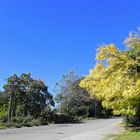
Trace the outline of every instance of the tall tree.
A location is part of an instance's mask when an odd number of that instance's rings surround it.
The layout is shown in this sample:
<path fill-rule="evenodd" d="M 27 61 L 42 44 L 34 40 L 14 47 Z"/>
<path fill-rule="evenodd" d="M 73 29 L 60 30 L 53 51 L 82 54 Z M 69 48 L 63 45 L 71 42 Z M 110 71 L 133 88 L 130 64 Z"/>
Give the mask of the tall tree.
<path fill-rule="evenodd" d="M 94 68 L 90 71 L 90 74 L 83 79 L 80 84 L 80 86 L 88 90 L 90 93 L 92 97 L 96 97 L 97 99 L 102 100 L 102 103 L 104 107 L 113 109 L 114 114 L 123 114 L 131 116 L 137 116 L 140 109 L 140 38 L 138 34 L 130 34 L 128 38 L 124 41 L 127 47 L 127 49 L 123 51 L 119 50 L 114 44 L 106 45 L 98 49 L 97 56 L 96 54 L 97 63 Z M 139 116 L 138 122 L 140 123 L 140 118 Z"/>
<path fill-rule="evenodd" d="M 17 100 L 16 95 L 17 97 L 19 93 L 20 95 L 20 78 L 16 75 L 14 73 L 14 75 L 8 78 L 7 80 L 7 84 L 5 86 L 4 84 L 5 93 L 8 93 L 9 95 L 9 108 L 8 121 L 11 121 L 11 117 L 14 116 L 15 116 L 15 112 Z"/>
<path fill-rule="evenodd" d="M 91 99 L 88 92 L 84 89 L 79 86 L 79 84 L 81 80 L 82 79 L 78 77 L 74 71 L 72 71 L 66 75 L 62 75 L 62 79 L 57 84 L 58 93 L 56 97 L 55 98 L 56 100 L 59 104 L 59 106 L 58 106 L 62 114 L 63 113 L 64 113 L 76 116 L 76 115 L 78 116 L 82 115 L 86 116 L 91 115 L 93 116 L 95 111 L 95 105 L 93 104 L 98 103 L 93 99 Z M 99 107 L 99 102 L 98 105 Z M 98 113 L 99 115 L 99 110 Z"/>
<path fill-rule="evenodd" d="M 13 116 L 28 116 L 39 117 L 42 111 L 50 104 L 50 105 L 54 105 L 53 96 L 48 92 L 48 88 L 43 81 L 34 79 L 31 76 L 31 74 L 23 74 L 19 76 L 18 76 L 14 74 L 14 75 L 8 78 L 7 81 L 6 85 L 4 85 L 5 93 L 8 93 L 9 97 L 9 122 Z"/>

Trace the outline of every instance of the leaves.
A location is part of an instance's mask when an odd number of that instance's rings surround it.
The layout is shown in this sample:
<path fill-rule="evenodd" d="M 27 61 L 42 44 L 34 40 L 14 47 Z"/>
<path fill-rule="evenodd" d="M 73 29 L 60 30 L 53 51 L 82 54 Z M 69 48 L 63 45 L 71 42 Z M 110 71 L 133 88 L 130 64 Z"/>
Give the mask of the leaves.
<path fill-rule="evenodd" d="M 4 84 L 5 93 L 7 93 L 11 98 L 12 99 L 10 107 L 11 111 L 11 113 L 10 113 L 13 117 L 18 115 L 25 116 L 30 115 L 28 116 L 38 117 L 45 108 L 49 105 L 54 105 L 53 96 L 48 92 L 48 88 L 43 81 L 34 79 L 32 78 L 30 73 L 28 74 L 23 73 L 23 74 L 19 76 L 15 75 L 15 74 L 7 79 L 7 82 L 5 86 Z"/>
<path fill-rule="evenodd" d="M 137 35 L 129 35 L 129 36 L 125 41 L 127 47 L 128 45 L 129 49 L 130 50 L 126 49 L 125 51 L 120 51 L 114 44 L 106 45 L 98 49 L 96 57 L 97 61 L 96 65 L 95 66 L 90 72 L 88 76 L 87 76 L 81 81 L 80 86 L 85 89 L 88 90 L 91 95 L 92 98 L 96 98 L 100 100 L 103 100 L 102 103 L 104 107 L 113 109 L 114 114 L 124 114 L 135 115 L 137 107 L 140 105 L 140 73 L 140 37 Z"/>

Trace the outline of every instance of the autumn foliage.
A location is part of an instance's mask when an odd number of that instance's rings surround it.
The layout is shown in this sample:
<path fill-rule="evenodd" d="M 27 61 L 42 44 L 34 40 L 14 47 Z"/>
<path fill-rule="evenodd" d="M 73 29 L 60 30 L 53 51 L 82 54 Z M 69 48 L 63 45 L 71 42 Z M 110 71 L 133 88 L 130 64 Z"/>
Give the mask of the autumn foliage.
<path fill-rule="evenodd" d="M 90 94 L 92 98 L 96 98 L 100 100 L 102 100 L 102 104 L 105 108 L 114 110 L 113 111 L 113 113 L 117 115 L 122 114 L 126 115 L 133 116 L 137 115 L 140 110 L 140 37 L 138 33 L 133 33 L 135 34 L 128 34 L 130 35 L 126 38 L 125 43 L 126 49 L 122 51 L 113 44 L 105 45 L 104 45 L 97 50 L 97 53 L 96 58 L 97 62 L 93 69 L 91 69 L 89 75 L 88 75 L 81 81 L 80 85 L 81 87 L 86 89 Z"/>

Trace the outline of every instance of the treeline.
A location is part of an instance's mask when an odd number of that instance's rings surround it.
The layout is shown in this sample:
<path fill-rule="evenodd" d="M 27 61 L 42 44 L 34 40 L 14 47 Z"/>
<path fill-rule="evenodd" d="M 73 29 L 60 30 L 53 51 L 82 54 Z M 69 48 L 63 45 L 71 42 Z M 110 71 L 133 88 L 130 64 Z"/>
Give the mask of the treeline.
<path fill-rule="evenodd" d="M 48 88 L 43 81 L 34 79 L 31 76 L 31 74 L 23 74 L 19 76 L 18 76 L 14 74 L 14 75 L 10 77 L 7 79 L 7 83 L 3 86 L 4 90 L 4 91 L 0 93 L 0 122 L 7 126 L 10 125 L 14 125 L 18 127 L 23 126 L 29 126 L 34 125 L 47 124 L 47 113 L 51 113 L 51 106 L 54 106 L 54 102 L 53 97 L 48 91 Z"/>
<path fill-rule="evenodd" d="M 102 107 L 101 102 L 96 99 L 91 99 L 89 93 L 84 89 L 79 86 L 81 79 L 75 72 L 72 71 L 66 75 L 62 75 L 62 77 L 60 81 L 56 83 L 55 91 L 57 95 L 54 99 L 52 95 L 48 90 L 48 87 L 43 80 L 37 80 L 31 77 L 31 74 L 26 74 L 24 73 L 19 76 L 15 74 L 8 78 L 6 83 L 3 87 L 3 91 L 0 94 L 0 126 L 10 127 L 13 126 L 17 127 L 28 126 L 33 126 L 46 125 L 49 123 L 60 123 L 73 122 L 88 117 L 107 117 L 111 115 L 111 110 L 107 110 Z"/>
<path fill-rule="evenodd" d="M 56 94 L 55 100 L 58 104 L 57 108 L 57 112 L 60 114 L 66 114 L 69 116 L 71 116 L 78 119 L 78 118 L 97 117 L 108 117 L 112 115 L 111 112 L 111 110 L 108 110 L 102 107 L 101 102 L 95 98 L 91 98 L 88 92 L 84 89 L 79 86 L 80 81 L 84 78 L 79 77 L 74 71 L 72 71 L 65 75 L 62 75 L 61 80 L 57 83 L 56 84 L 56 89 L 57 96 Z"/>
<path fill-rule="evenodd" d="M 131 33 L 125 41 L 126 48 L 125 50 L 121 50 L 114 45 L 115 44 L 104 45 L 98 49 L 96 57 L 97 62 L 94 67 L 87 76 L 83 77 L 79 77 L 76 73 L 72 71 L 66 75 L 62 75 L 61 79 L 56 84 L 55 99 L 50 92 L 49 94 L 48 87 L 44 81 L 35 79 L 31 77 L 31 74 L 26 74 L 24 73 L 19 76 L 15 75 L 12 76 L 7 79 L 7 83 L 3 87 L 4 91 L 0 92 L 0 126 L 4 125 L 6 126 L 14 124 L 18 127 L 24 126 L 41 125 L 45 125 L 51 122 L 56 123 L 73 122 L 73 121 L 88 117 L 106 117 L 110 116 L 112 111 L 114 115 L 123 115 L 125 119 L 126 124 L 130 126 L 140 126 L 140 37 L 139 33 Z"/>

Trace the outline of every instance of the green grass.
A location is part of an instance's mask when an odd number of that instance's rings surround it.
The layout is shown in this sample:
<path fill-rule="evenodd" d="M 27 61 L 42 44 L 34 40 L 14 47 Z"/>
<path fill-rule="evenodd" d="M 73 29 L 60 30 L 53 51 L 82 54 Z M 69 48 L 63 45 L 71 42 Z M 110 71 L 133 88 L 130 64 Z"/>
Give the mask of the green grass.
<path fill-rule="evenodd" d="M 140 140 L 140 130 L 139 132 L 133 131 L 127 131 L 122 134 L 115 137 L 114 140 Z"/>
<path fill-rule="evenodd" d="M 140 140 L 140 131 L 126 131 L 121 134 L 111 134 L 106 136 L 103 140 Z"/>

